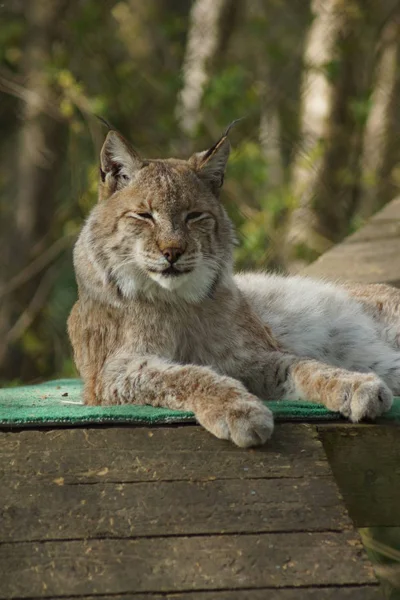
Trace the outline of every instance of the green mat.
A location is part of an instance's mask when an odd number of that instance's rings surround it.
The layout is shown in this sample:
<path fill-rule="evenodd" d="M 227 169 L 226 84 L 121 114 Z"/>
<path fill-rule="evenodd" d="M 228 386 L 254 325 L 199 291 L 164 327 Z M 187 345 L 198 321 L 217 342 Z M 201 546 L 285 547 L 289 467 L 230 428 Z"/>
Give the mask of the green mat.
<path fill-rule="evenodd" d="M 132 405 L 104 406 L 98 407 L 86 406 L 81 402 L 82 382 L 77 379 L 63 379 L 35 385 L 0 389 L 0 426 L 6 427 L 104 424 L 108 423 L 154 424 L 188 422 L 195 421 L 193 413 L 152 407 L 147 405 L 140 406 Z M 277 420 L 284 421 L 333 421 L 342 419 L 339 414 L 329 411 L 324 406 L 298 401 L 283 401 L 267 402 Z M 382 417 L 379 421 L 400 421 L 400 398 L 396 398 L 392 409 Z"/>

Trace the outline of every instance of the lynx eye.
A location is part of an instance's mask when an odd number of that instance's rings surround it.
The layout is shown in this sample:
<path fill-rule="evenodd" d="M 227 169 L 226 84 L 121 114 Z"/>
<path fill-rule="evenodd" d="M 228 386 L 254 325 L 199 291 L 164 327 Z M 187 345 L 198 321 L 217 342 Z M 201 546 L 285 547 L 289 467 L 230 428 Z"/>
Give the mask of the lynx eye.
<path fill-rule="evenodd" d="M 196 211 L 189 213 L 188 214 L 186 217 L 186 222 L 199 220 L 208 216 L 206 213 L 200 212 L 194 212 Z"/>
<path fill-rule="evenodd" d="M 137 213 L 133 212 L 128 212 L 126 216 L 129 216 L 127 217 L 132 218 L 140 220 L 153 221 L 153 216 L 151 213 L 147 212 L 141 212 Z"/>

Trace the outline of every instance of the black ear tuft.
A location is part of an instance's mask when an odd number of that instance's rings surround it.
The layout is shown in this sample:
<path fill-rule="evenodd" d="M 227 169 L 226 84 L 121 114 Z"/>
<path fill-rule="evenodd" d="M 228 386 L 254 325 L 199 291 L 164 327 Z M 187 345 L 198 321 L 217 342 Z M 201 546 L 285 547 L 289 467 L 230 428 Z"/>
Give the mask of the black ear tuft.
<path fill-rule="evenodd" d="M 243 117 L 233 121 L 226 129 L 224 133 L 217 143 L 207 150 L 193 155 L 188 161 L 199 177 L 208 182 L 214 194 L 219 196 L 219 191 L 223 184 L 226 165 L 230 154 L 230 143 L 227 136 L 234 125 L 243 119 Z"/>
<path fill-rule="evenodd" d="M 226 166 L 230 152 L 230 143 L 227 137 L 224 135 L 216 144 L 206 151 L 196 154 L 189 159 L 189 164 L 191 164 L 197 175 L 209 185 L 215 195 L 219 195 L 219 191 L 223 184 L 225 171 Z"/>
<path fill-rule="evenodd" d="M 109 131 L 112 130 L 116 130 L 108 121 L 99 115 L 95 115 L 98 120 L 107 127 Z"/>
<path fill-rule="evenodd" d="M 241 117 L 241 118 L 236 119 L 229 124 L 224 133 L 222 137 L 227 137 L 230 131 L 238 122 L 242 121 L 245 117 Z"/>

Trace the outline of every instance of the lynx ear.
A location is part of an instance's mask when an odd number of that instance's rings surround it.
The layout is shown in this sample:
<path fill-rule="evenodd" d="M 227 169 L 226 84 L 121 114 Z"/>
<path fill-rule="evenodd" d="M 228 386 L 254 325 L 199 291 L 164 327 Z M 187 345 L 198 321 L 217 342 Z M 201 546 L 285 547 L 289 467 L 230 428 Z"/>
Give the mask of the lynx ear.
<path fill-rule="evenodd" d="M 189 163 L 200 178 L 209 184 L 214 194 L 218 196 L 224 180 L 224 175 L 226 166 L 230 152 L 230 143 L 225 133 L 224 136 L 213 146 L 208 150 L 194 155 L 189 159 Z"/>
<path fill-rule="evenodd" d="M 107 135 L 100 154 L 100 173 L 102 181 L 106 183 L 111 193 L 127 185 L 135 176 L 137 172 L 142 166 L 142 161 L 139 156 L 125 139 L 120 134 L 115 131 L 111 130 Z"/>

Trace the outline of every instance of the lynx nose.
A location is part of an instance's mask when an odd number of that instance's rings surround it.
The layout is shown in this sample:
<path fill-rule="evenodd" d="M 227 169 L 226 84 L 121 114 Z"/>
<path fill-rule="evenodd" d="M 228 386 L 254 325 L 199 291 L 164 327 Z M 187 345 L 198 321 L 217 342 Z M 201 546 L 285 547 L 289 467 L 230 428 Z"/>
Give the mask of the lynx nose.
<path fill-rule="evenodd" d="M 166 248 L 162 250 L 162 254 L 171 265 L 175 263 L 180 257 L 183 253 L 183 249 L 179 248 L 172 247 L 170 248 Z"/>

